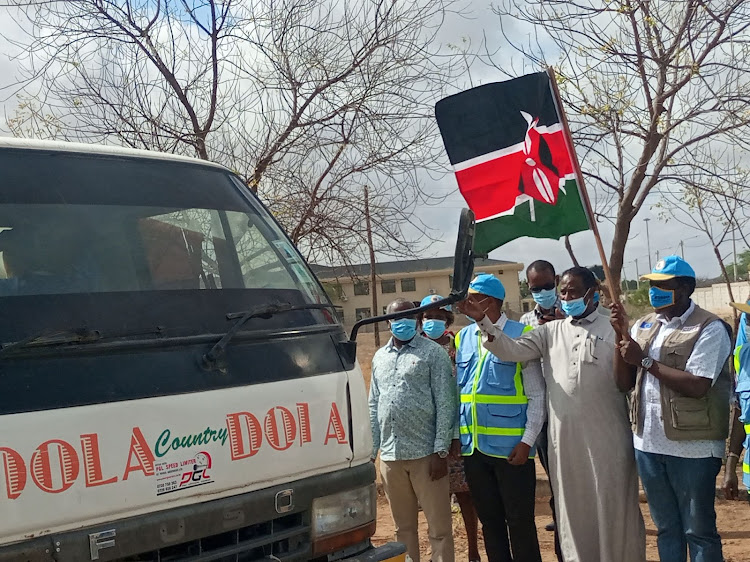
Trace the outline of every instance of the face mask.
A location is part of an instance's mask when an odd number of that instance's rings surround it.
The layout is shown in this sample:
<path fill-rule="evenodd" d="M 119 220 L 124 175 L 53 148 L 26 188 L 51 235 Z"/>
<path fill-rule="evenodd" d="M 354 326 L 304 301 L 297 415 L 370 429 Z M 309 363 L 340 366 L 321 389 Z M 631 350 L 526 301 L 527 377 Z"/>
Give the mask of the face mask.
<path fill-rule="evenodd" d="M 540 291 L 532 293 L 532 297 L 535 302 L 542 308 L 548 310 L 552 308 L 556 302 L 558 297 L 556 289 L 544 289 Z"/>
<path fill-rule="evenodd" d="M 649 290 L 649 299 L 653 308 L 658 310 L 672 305 L 675 303 L 675 295 L 674 290 L 664 290 L 657 287 L 651 287 Z"/>
<path fill-rule="evenodd" d="M 576 317 L 581 316 L 585 311 L 587 307 L 587 304 L 585 300 L 588 291 L 584 296 L 580 298 L 568 301 L 562 300 L 561 304 L 563 311 L 567 316 Z"/>
<path fill-rule="evenodd" d="M 438 339 L 445 333 L 446 327 L 446 321 L 442 320 L 433 319 L 429 319 L 424 321 L 422 325 L 423 332 L 431 339 Z"/>
<path fill-rule="evenodd" d="M 597 291 L 595 294 L 594 292 L 593 301 L 595 303 L 599 303 L 600 299 L 599 294 Z"/>
<path fill-rule="evenodd" d="M 401 341 L 409 341 L 415 337 L 416 333 L 417 320 L 410 318 L 398 319 L 400 320 L 391 321 L 390 328 L 392 335 L 397 339 Z"/>

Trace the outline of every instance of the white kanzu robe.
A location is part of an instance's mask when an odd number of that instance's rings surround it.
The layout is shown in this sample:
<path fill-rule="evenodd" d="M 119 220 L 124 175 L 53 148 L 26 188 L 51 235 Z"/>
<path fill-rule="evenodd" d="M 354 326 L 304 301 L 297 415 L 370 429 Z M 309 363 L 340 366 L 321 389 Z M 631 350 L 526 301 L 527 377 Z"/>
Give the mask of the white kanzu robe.
<path fill-rule="evenodd" d="M 509 361 L 526 361 L 542 358 L 547 391 L 550 470 L 551 485 L 554 492 L 561 546 L 566 562 L 645 562 L 645 528 L 639 504 L 639 489 L 631 429 L 628 417 L 626 398 L 616 387 L 613 374 L 615 333 L 607 317 L 596 311 L 579 320 L 568 319 L 549 322 L 514 340 L 495 329 L 487 318 L 478 323 L 484 334 L 484 347 L 500 358 Z M 495 336 L 490 342 L 486 334 Z"/>

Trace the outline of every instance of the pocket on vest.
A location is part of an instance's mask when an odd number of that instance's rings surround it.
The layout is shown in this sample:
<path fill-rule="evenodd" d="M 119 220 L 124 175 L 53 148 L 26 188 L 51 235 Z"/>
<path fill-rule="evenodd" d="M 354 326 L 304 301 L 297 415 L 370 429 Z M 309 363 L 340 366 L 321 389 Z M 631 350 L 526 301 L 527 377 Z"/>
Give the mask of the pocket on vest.
<path fill-rule="evenodd" d="M 460 360 L 459 361 L 457 357 L 456 363 L 457 383 L 460 390 L 462 388 L 473 374 L 469 368 L 471 362 L 470 358 L 466 360 Z"/>
<path fill-rule="evenodd" d="M 708 402 L 707 398 L 693 398 L 680 396 L 671 398 L 670 402 L 673 427 L 679 430 L 686 430 L 707 429 L 711 426 L 708 411 Z"/>
<path fill-rule="evenodd" d="M 489 414 L 494 417 L 508 418 L 512 419 L 521 416 L 523 409 L 522 405 L 506 404 L 488 404 L 488 410 Z M 506 427 L 501 423 L 495 427 Z"/>
<path fill-rule="evenodd" d="M 493 355 L 490 359 L 490 363 L 487 375 L 487 383 L 504 391 L 511 391 L 515 392 L 515 385 L 516 363 L 503 361 Z"/>
<path fill-rule="evenodd" d="M 684 371 L 688 358 L 683 354 L 678 352 L 675 350 L 669 350 L 663 357 L 662 363 L 668 366 L 679 370 Z"/>

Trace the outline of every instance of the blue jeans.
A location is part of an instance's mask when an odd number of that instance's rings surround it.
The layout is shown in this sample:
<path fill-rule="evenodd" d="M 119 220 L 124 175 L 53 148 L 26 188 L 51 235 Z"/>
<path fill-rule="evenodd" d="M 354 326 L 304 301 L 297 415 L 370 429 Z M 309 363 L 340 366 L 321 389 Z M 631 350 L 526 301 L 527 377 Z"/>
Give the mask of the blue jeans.
<path fill-rule="evenodd" d="M 716 516 L 714 504 L 716 478 L 723 462 L 718 458 L 684 458 L 643 452 L 635 450 L 639 475 L 646 493 L 651 516 L 658 530 L 657 544 L 661 562 L 686 562 L 689 545 L 690 562 L 723 562 L 721 540 L 716 527 Z"/>

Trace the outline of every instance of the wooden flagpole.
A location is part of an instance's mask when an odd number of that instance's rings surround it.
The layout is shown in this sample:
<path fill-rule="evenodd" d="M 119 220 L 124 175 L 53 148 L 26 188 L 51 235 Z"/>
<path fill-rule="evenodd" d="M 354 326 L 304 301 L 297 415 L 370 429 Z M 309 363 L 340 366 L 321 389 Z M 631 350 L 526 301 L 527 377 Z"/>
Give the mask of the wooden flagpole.
<path fill-rule="evenodd" d="M 593 232 L 602 263 L 606 284 L 613 302 L 619 302 L 619 286 L 615 287 L 612 282 L 612 277 L 608 262 L 588 194 L 585 186 L 584 179 L 573 143 L 571 133 L 558 88 L 556 79 L 556 75 L 552 67 L 548 67 L 547 71 L 551 84 L 555 101 L 564 131 L 565 135 L 565 139 L 572 157 L 574 167 L 579 185 L 579 189 L 585 209 L 589 219 L 589 223 Z"/>

